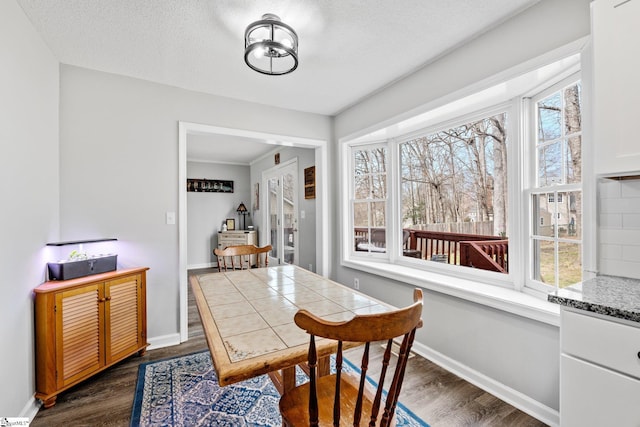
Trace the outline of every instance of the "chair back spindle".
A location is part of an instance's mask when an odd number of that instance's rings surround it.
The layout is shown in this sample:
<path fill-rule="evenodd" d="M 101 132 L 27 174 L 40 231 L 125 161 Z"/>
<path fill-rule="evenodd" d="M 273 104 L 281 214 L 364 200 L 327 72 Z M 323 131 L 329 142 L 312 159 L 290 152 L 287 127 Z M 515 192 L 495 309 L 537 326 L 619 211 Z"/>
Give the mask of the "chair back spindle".
<path fill-rule="evenodd" d="M 254 245 L 238 245 L 236 246 L 229 246 L 223 249 L 219 249 L 217 248 L 213 251 L 217 258 L 218 266 L 218 271 L 228 271 L 228 269 L 235 270 L 236 268 L 243 269 L 246 267 L 248 269 L 252 267 L 252 257 L 255 256 L 257 267 L 268 266 L 269 255 L 268 254 L 272 249 L 272 245 L 267 245 L 263 247 L 257 247 Z"/>
<path fill-rule="evenodd" d="M 406 308 L 384 313 L 365 315 L 358 315 L 348 321 L 338 322 L 327 321 L 305 310 L 299 310 L 294 319 L 297 325 L 310 335 L 308 356 L 309 382 L 287 392 L 281 397 L 280 406 L 284 426 L 359 426 L 362 420 L 371 427 L 378 425 L 385 427 L 392 424 L 416 329 L 422 326 L 421 316 L 423 303 L 421 291 L 417 288 L 414 292 L 414 303 Z M 316 339 L 326 338 L 338 341 L 335 358 L 336 370 L 335 374 L 318 377 L 318 358 L 327 356 L 317 354 Z M 356 342 L 364 344 L 359 377 L 351 372 L 343 372 L 343 342 Z M 378 341 L 386 342 L 386 348 L 382 359 L 380 373 L 375 390 L 367 380 L 367 373 L 369 369 L 371 343 Z M 392 378 L 387 378 L 392 362 L 392 350 L 394 339 L 402 337 L 396 359 Z M 385 380 L 391 380 L 386 397 L 382 403 Z"/>

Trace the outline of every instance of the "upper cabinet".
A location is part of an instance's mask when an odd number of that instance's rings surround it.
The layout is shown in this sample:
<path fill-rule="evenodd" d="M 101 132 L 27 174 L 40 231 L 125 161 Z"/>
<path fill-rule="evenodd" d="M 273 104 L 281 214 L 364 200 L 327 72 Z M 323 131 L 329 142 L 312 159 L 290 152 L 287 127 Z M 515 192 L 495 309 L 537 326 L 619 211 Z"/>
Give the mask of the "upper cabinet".
<path fill-rule="evenodd" d="M 610 176 L 637 175 L 640 171 L 640 137 L 636 124 L 640 119 L 640 81 L 638 71 L 640 67 L 640 0 L 596 0 L 592 5 L 592 23 L 594 74 L 594 116 L 595 168 L 596 174 L 605 174 Z"/>

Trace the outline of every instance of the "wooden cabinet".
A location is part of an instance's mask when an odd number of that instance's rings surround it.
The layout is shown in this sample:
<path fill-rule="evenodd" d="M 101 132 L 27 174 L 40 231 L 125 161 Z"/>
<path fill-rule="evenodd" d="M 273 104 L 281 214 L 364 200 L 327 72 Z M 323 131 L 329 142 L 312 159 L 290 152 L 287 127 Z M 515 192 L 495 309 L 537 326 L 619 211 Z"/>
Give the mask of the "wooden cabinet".
<path fill-rule="evenodd" d="M 229 246 L 246 245 L 254 245 L 258 246 L 257 234 L 255 230 L 232 230 L 230 231 L 222 231 L 218 232 L 218 248 L 223 249 Z M 251 255 L 251 265 L 256 265 L 257 260 L 255 255 Z"/>
<path fill-rule="evenodd" d="M 637 402 L 640 391 L 640 325 L 637 327 L 563 309 L 561 313 L 561 349 L 560 372 L 560 417 L 561 425 L 566 427 L 595 425 L 640 426 L 640 407 Z"/>
<path fill-rule="evenodd" d="M 63 281 L 46 282 L 35 289 L 36 397 L 43 401 L 45 407 L 54 406 L 58 393 L 135 353 L 143 354 L 147 346 L 146 337 L 146 268 L 133 268 Z"/>
<path fill-rule="evenodd" d="M 593 108 L 595 156 L 595 170 L 597 174 L 618 175 L 635 174 L 640 171 L 640 145 L 637 141 L 637 130 L 635 122 L 640 114 L 640 88 L 637 72 L 640 67 L 640 51 L 638 47 L 640 36 L 640 0 L 598 0 L 592 3 L 592 21 L 594 80 Z"/>

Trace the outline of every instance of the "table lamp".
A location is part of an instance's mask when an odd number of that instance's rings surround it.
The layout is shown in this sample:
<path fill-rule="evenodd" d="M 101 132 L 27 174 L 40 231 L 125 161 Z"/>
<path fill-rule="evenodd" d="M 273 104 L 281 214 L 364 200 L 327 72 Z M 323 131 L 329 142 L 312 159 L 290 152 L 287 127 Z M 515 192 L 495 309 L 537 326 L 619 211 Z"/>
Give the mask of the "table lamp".
<path fill-rule="evenodd" d="M 245 230 L 245 216 L 249 213 L 246 207 L 243 202 L 241 202 L 237 209 L 238 215 L 241 216 L 242 221 L 241 224 L 241 230 Z"/>

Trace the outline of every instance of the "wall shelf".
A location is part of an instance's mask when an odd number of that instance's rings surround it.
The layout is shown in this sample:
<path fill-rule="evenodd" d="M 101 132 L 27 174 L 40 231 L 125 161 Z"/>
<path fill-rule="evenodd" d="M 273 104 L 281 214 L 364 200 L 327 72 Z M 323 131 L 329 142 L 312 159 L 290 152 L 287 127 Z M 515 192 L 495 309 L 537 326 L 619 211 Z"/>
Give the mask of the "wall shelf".
<path fill-rule="evenodd" d="M 117 238 L 101 238 L 103 239 L 98 239 L 78 240 L 72 241 L 52 242 L 46 243 L 46 246 L 59 246 L 74 245 L 88 243 L 102 242 L 111 241 L 117 241 Z"/>

